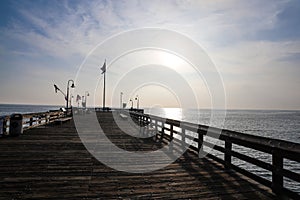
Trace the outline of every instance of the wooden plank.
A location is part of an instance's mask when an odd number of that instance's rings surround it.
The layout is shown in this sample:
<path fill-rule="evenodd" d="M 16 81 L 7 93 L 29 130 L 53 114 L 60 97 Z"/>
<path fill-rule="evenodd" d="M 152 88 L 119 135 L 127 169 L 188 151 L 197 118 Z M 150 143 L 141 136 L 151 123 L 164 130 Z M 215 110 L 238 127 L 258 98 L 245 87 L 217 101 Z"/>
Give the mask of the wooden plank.
<path fill-rule="evenodd" d="M 232 170 L 225 170 L 222 165 L 211 159 L 207 158 L 199 159 L 197 154 L 189 150 L 173 163 L 160 170 L 147 173 L 132 174 L 111 169 L 95 159 L 85 148 L 77 134 L 72 120 L 59 126 L 49 125 L 42 128 L 36 128 L 25 131 L 24 135 L 17 138 L 5 138 L 0 140 L 0 199 L 97 199 L 109 199 L 114 198 L 129 199 L 148 198 L 155 199 L 173 199 L 186 198 L 197 199 L 201 198 L 210 199 L 243 198 L 274 199 L 274 195 L 269 189 Z M 148 139 L 135 138 L 126 134 L 117 127 L 110 112 L 98 113 L 101 126 L 106 132 L 109 139 L 126 150 L 136 150 L 141 151 L 159 149 L 163 145 L 154 142 L 152 138 Z"/>

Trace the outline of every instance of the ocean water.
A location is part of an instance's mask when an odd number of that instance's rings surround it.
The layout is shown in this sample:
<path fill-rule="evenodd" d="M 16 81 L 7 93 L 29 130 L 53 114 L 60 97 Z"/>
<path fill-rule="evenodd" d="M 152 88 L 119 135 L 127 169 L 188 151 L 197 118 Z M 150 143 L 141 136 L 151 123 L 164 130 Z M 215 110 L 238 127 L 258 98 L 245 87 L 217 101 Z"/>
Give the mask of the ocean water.
<path fill-rule="evenodd" d="M 44 112 L 51 110 L 56 110 L 63 106 L 44 105 L 30 105 L 12 104 L 0 104 L 0 116 L 5 116 L 10 115 L 14 113 L 18 113 L 23 114 L 27 113 Z"/>
<path fill-rule="evenodd" d="M 294 110 L 296 111 L 288 110 L 228 110 L 224 112 L 223 110 L 218 110 L 212 111 L 208 109 L 199 110 L 191 109 L 165 108 L 156 108 L 152 109 L 145 109 L 145 113 L 146 113 L 162 117 L 184 121 L 227 129 L 250 134 L 296 142 L 296 143 L 300 143 L 300 110 Z M 220 123 L 223 121 L 224 119 L 224 123 Z"/>

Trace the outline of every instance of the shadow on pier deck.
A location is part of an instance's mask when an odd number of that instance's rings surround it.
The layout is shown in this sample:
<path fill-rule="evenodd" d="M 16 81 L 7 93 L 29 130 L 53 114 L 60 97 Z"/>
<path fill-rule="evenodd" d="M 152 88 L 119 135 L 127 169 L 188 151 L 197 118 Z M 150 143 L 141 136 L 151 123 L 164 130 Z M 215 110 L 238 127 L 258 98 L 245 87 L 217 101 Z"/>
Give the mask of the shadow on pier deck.
<path fill-rule="evenodd" d="M 208 158 L 199 159 L 196 154 L 188 151 L 175 162 L 164 168 L 150 173 L 138 174 L 133 174 L 114 170 L 106 166 L 97 160 L 86 150 L 77 134 L 73 121 L 57 126 L 43 126 L 27 130 L 22 136 L 6 138 L 0 141 L 0 199 L 97 199 L 119 198 L 124 199 L 177 199 L 181 198 L 188 199 L 270 199 L 276 198 L 269 189 L 250 179 L 232 170 L 226 169 L 220 164 Z M 111 113 L 101 113 L 99 117 L 105 121 L 103 128 L 111 129 L 109 138 L 119 146 L 127 150 L 135 150 L 140 149 L 145 150 L 158 149 L 160 144 L 149 140 L 138 139 L 125 135 L 114 123 Z"/>

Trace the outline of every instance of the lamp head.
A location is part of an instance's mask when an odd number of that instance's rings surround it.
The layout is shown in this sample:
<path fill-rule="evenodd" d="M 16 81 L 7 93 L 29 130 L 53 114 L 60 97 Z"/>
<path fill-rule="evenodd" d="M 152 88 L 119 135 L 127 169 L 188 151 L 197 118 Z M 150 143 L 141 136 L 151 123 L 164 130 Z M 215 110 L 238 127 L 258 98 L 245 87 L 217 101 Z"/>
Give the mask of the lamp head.
<path fill-rule="evenodd" d="M 71 88 L 75 88 L 74 82 L 73 84 L 72 82 Z"/>

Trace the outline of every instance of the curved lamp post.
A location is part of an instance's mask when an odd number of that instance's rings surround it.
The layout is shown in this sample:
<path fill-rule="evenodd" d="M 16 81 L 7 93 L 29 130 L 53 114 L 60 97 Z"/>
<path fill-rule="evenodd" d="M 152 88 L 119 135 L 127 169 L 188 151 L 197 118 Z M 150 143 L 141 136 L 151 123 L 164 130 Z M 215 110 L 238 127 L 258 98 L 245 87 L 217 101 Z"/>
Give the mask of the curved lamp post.
<path fill-rule="evenodd" d="M 89 96 L 89 92 L 87 91 L 85 91 L 85 96 L 84 100 L 85 98 L 84 105 L 85 109 L 87 106 L 87 97 Z"/>
<path fill-rule="evenodd" d="M 122 110 L 123 106 L 122 107 L 123 104 L 123 99 L 122 101 L 123 92 L 120 92 L 120 107 Z"/>
<path fill-rule="evenodd" d="M 133 101 L 134 100 L 130 99 L 131 105 L 131 109 L 133 109 Z"/>
<path fill-rule="evenodd" d="M 136 95 L 135 100 L 137 100 L 137 109 L 139 109 L 139 99 L 138 95 Z"/>
<path fill-rule="evenodd" d="M 70 82 L 72 82 L 71 88 L 75 88 L 74 81 L 72 80 L 68 80 L 67 87 L 67 96 L 66 109 L 68 109 L 69 105 L 69 89 L 70 85 L 69 87 Z M 71 106 L 71 103 L 70 104 Z"/>
<path fill-rule="evenodd" d="M 66 101 L 66 109 L 68 109 L 69 101 L 69 83 L 72 82 L 71 88 L 75 88 L 74 82 L 73 80 L 69 80 L 67 86 L 67 95 L 60 89 L 58 87 L 55 83 L 54 86 L 56 94 L 58 90 L 60 92 L 62 93 L 60 94 L 63 94 Z"/>

